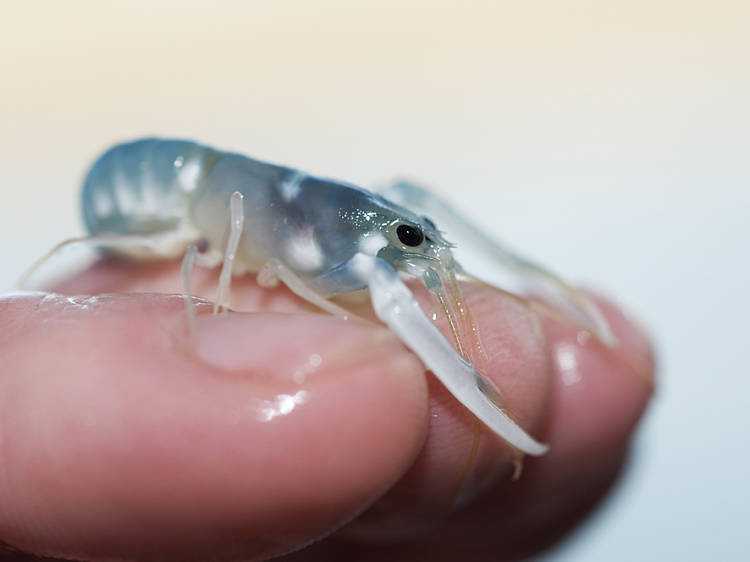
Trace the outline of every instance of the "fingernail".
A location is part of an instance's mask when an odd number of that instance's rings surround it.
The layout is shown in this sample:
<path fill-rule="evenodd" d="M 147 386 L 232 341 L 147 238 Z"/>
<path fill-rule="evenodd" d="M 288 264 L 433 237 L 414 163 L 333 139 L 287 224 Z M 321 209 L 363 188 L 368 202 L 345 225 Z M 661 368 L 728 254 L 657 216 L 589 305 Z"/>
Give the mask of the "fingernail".
<path fill-rule="evenodd" d="M 559 347 L 562 359 L 561 369 L 564 375 L 569 372 L 570 376 L 566 384 L 575 384 L 575 369 L 565 367 L 566 361 L 572 364 L 572 360 L 564 359 L 572 356 L 573 348 L 583 349 L 591 346 L 600 347 L 607 355 L 615 357 L 638 376 L 652 386 L 654 385 L 654 356 L 650 338 L 633 315 L 609 300 L 590 291 L 585 291 L 604 316 L 617 341 L 615 347 L 608 347 L 588 331 L 569 323 L 557 321 L 551 318 L 546 319 L 547 330 L 556 335 L 550 339 L 566 342 Z"/>
<path fill-rule="evenodd" d="M 651 338 L 633 313 L 615 304 L 611 301 L 594 293 L 589 292 L 590 295 L 605 316 L 618 341 L 618 343 L 613 352 L 618 355 L 625 361 L 641 376 L 653 385 L 655 362 Z"/>
<path fill-rule="evenodd" d="M 345 362 L 353 362 L 367 351 L 377 347 L 378 343 L 395 340 L 387 331 L 361 322 L 347 321 L 321 315 L 308 314 L 244 313 L 231 312 L 217 315 L 210 314 L 198 316 L 196 324 L 195 351 L 200 360 L 212 367 L 231 372 L 266 371 L 273 367 L 274 376 L 301 384 L 323 367 L 327 369 L 333 364 L 340 365 Z"/>

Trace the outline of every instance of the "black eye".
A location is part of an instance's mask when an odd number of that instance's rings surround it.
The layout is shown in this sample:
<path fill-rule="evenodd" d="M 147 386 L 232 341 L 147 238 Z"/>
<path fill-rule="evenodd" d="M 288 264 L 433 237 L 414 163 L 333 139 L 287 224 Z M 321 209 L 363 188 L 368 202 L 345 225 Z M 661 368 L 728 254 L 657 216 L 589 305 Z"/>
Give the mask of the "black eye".
<path fill-rule="evenodd" d="M 397 235 L 399 239 L 404 245 L 414 247 L 419 246 L 424 240 L 424 235 L 420 228 L 404 224 L 402 224 L 397 227 Z"/>

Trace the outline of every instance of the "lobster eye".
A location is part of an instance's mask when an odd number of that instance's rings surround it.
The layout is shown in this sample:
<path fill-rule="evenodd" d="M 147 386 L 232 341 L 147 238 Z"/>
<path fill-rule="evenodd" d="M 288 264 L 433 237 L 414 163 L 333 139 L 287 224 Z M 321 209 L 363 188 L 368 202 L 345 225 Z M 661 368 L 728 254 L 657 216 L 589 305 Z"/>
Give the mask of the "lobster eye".
<path fill-rule="evenodd" d="M 401 224 L 397 228 L 396 232 L 399 239 L 404 245 L 414 247 L 419 246 L 424 240 L 424 235 L 421 229 L 417 227 L 405 224 Z"/>

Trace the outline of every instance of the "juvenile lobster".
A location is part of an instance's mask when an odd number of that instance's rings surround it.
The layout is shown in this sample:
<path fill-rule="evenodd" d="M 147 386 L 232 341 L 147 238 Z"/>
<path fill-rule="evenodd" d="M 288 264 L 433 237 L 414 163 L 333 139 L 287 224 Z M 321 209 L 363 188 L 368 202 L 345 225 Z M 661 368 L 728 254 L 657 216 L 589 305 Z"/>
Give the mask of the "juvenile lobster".
<path fill-rule="evenodd" d="M 94 163 L 84 182 L 82 198 L 83 216 L 90 236 L 63 241 L 34 265 L 31 271 L 53 253 L 72 244 L 86 243 L 138 258 L 173 258 L 184 254 L 182 270 L 186 296 L 190 293 L 190 275 L 194 262 L 210 267 L 222 266 L 214 310 L 229 308 L 231 276 L 257 271 L 260 285 L 269 286 L 280 280 L 303 299 L 344 318 L 351 314 L 328 298 L 368 288 L 375 314 L 417 355 L 451 393 L 486 426 L 517 449 L 531 455 L 543 455 L 547 447 L 530 436 L 513 419 L 492 382 L 477 371 L 470 359 L 482 353 L 478 329 L 464 300 L 456 277 L 466 271 L 455 262 L 451 247 L 430 217 L 450 227 L 455 235 L 524 279 L 542 281 L 561 309 L 609 345 L 615 342 L 604 319 L 591 301 L 546 270 L 513 254 L 487 237 L 444 202 L 414 184 L 399 182 L 386 186 L 380 194 L 351 185 L 186 141 L 149 138 L 113 146 Z M 438 300 L 448 320 L 457 350 L 426 316 L 400 276 L 417 277 Z"/>

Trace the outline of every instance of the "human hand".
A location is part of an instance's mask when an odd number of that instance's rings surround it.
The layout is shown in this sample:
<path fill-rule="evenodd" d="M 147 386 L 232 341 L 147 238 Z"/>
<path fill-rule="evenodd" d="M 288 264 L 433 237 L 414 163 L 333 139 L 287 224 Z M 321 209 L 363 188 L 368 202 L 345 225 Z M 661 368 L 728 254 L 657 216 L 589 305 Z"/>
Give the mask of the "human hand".
<path fill-rule="evenodd" d="M 419 361 L 382 327 L 323 316 L 284 289 L 260 289 L 250 277 L 233 281 L 233 303 L 237 309 L 259 311 L 212 316 L 209 305 L 198 305 L 198 328 L 193 341 L 187 331 L 182 298 L 159 293 L 180 293 L 179 265 L 104 261 L 57 288 L 63 294 L 118 294 L 91 298 L 36 294 L 7 296 L 0 301 L 0 540 L 27 553 L 78 559 L 195 560 L 254 559 L 295 549 L 320 537 L 326 538 L 287 557 L 291 560 L 495 560 L 520 558 L 555 542 L 603 497 L 623 464 L 632 432 L 653 390 L 653 359 L 647 339 L 611 304 L 600 302 L 621 345 L 612 351 L 574 327 L 536 313 L 518 299 L 486 286 L 465 288 L 489 355 L 489 373 L 524 428 L 551 446 L 545 457 L 528 459 L 521 479 L 512 481 L 512 449 L 483 430 L 477 455 L 471 456 L 475 421 L 431 376 L 426 376 Z M 215 272 L 195 270 L 195 294 L 211 297 L 216 281 Z M 22 559 L 16 552 L 0 547 L 0 559 Z M 418 293 L 425 308 L 431 301 Z"/>

